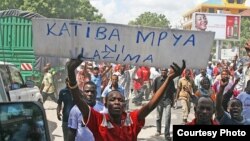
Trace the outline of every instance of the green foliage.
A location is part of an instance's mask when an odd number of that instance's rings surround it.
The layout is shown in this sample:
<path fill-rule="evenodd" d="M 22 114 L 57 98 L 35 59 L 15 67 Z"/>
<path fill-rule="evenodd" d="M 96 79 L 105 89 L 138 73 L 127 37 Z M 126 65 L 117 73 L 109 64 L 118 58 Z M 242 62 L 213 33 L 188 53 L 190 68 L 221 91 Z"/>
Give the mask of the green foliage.
<path fill-rule="evenodd" d="M 241 37 L 240 41 L 242 45 L 248 40 L 250 39 L 250 17 L 242 17 L 241 20 L 241 35 L 240 35 Z"/>
<path fill-rule="evenodd" d="M 129 25 L 138 25 L 147 26 L 156 27 L 171 28 L 169 20 L 164 16 L 166 15 L 154 13 L 148 12 L 146 12 L 140 15 L 139 16 L 135 21 L 131 21 L 130 20 Z"/>
<path fill-rule="evenodd" d="M 99 14 L 97 9 L 90 4 L 89 0 L 3 0 L 5 1 L 0 3 L 0 8 L 1 10 L 14 9 L 19 9 L 24 11 L 28 11 L 37 13 L 49 18 L 53 18 L 72 19 L 76 19 L 89 21 L 106 22 L 106 20 L 104 19 L 102 14 Z"/>
<path fill-rule="evenodd" d="M 0 10 L 15 9 L 18 7 L 21 7 L 19 6 L 23 4 L 23 0 L 1 0 L 0 5 Z"/>

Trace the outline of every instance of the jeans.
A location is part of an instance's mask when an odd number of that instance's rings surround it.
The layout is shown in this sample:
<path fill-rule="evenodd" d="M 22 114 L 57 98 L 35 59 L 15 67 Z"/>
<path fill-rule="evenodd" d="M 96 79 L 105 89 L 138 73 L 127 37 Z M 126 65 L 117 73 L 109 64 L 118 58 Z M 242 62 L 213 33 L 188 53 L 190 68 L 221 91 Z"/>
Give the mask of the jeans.
<path fill-rule="evenodd" d="M 148 81 L 144 82 L 144 83 L 142 87 L 144 95 L 145 100 L 148 100 L 149 98 L 149 97 L 151 90 L 151 86 L 149 81 Z"/>
<path fill-rule="evenodd" d="M 164 135 L 165 133 L 165 138 L 169 137 L 170 135 L 170 131 L 171 115 L 171 100 L 168 99 L 164 101 L 166 102 L 163 104 L 160 103 L 157 107 L 157 115 L 156 120 L 157 132 L 161 133 L 161 125 L 163 112 L 165 109 L 165 131 Z"/>

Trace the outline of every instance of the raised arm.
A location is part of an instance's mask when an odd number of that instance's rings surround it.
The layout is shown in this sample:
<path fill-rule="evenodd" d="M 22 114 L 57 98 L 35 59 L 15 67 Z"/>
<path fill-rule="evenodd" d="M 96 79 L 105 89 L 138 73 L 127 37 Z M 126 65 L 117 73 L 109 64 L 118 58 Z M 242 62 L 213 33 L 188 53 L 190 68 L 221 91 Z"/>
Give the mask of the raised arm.
<path fill-rule="evenodd" d="M 216 113 L 215 111 L 216 115 L 217 119 L 218 119 L 220 120 L 224 114 L 224 109 L 222 105 L 223 95 L 224 90 L 227 85 L 229 80 L 227 79 L 223 79 L 225 80 L 221 80 L 220 83 L 220 87 L 218 92 L 216 96 Z"/>
<path fill-rule="evenodd" d="M 71 59 L 70 62 L 69 62 L 67 67 L 68 71 L 68 75 L 69 81 L 68 85 L 74 101 L 80 110 L 82 114 L 83 116 L 84 114 L 84 119 L 88 118 L 89 112 L 89 108 L 88 106 L 82 98 L 80 97 L 81 93 L 78 87 L 76 79 L 75 70 L 81 63 L 82 61 L 78 59 Z"/>
<path fill-rule="evenodd" d="M 235 86 L 236 86 L 240 79 L 241 78 L 237 78 L 234 83 L 228 91 L 224 94 L 223 95 L 222 101 L 222 105 L 225 111 L 227 108 L 227 104 L 230 100 L 230 99 L 233 95 Z"/>
<path fill-rule="evenodd" d="M 167 78 L 161 86 L 155 93 L 149 102 L 140 109 L 138 115 L 138 119 L 140 120 L 145 119 L 148 114 L 152 111 L 153 111 L 156 106 L 157 106 L 164 94 L 165 89 L 168 87 L 173 79 L 178 76 L 181 75 L 181 74 L 185 68 L 186 67 L 184 59 L 183 61 L 182 68 L 181 68 L 176 64 L 174 62 L 172 66 L 171 64 L 172 69 L 174 70 L 173 73 L 170 73 Z"/>
<path fill-rule="evenodd" d="M 102 79 L 111 69 L 112 67 L 111 63 L 105 71 L 104 69 L 104 71 L 101 75 Z"/>

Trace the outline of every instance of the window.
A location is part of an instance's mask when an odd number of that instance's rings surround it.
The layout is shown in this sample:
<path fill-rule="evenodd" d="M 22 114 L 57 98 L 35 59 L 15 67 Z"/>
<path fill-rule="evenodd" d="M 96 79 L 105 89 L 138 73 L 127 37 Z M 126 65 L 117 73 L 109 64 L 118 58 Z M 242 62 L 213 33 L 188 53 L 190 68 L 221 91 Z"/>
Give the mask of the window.
<path fill-rule="evenodd" d="M 20 73 L 18 69 L 12 66 L 9 66 L 11 76 L 12 82 L 12 83 L 16 83 L 22 85 L 23 85 L 23 80 Z"/>
<path fill-rule="evenodd" d="M 234 3 L 234 0 L 228 0 L 228 3 Z"/>
<path fill-rule="evenodd" d="M 0 65 L 0 71 L 3 81 L 5 87 L 8 88 L 11 84 L 9 76 L 7 70 L 6 66 L 2 65 Z"/>

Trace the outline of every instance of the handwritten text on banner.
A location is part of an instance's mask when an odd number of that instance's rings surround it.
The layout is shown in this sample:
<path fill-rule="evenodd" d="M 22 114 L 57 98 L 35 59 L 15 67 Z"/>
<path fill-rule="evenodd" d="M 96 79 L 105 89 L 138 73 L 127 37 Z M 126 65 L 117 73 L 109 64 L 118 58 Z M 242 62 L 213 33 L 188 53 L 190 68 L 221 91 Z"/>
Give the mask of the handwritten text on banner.
<path fill-rule="evenodd" d="M 181 64 L 182 60 L 186 60 L 187 66 L 191 68 L 198 68 L 205 67 L 207 64 L 214 38 L 214 32 L 191 31 L 160 28 L 145 27 L 139 26 L 131 26 L 115 24 L 103 23 L 86 22 L 74 20 L 54 19 L 45 18 L 43 19 L 32 19 L 33 31 L 33 41 L 35 54 L 43 56 L 55 56 L 69 58 L 75 58 L 81 53 L 87 60 L 91 60 L 105 62 L 109 62 L 126 64 L 143 65 L 159 67 L 168 67 L 174 62 Z"/>

